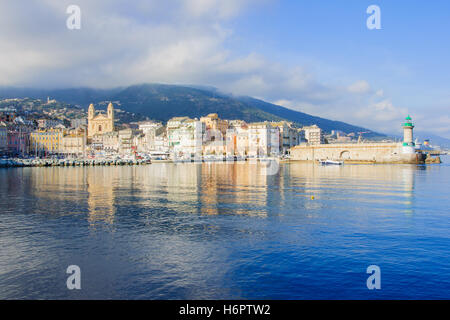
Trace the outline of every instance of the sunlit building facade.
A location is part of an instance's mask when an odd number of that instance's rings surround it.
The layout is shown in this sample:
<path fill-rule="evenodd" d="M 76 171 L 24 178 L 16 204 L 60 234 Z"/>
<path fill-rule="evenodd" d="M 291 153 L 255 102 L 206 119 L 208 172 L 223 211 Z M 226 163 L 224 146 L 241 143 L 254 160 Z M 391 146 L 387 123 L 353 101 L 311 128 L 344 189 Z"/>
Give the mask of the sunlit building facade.
<path fill-rule="evenodd" d="M 53 155 L 62 153 L 62 141 L 64 133 L 64 129 L 58 128 L 51 128 L 49 129 L 39 129 L 35 131 L 30 134 L 30 154 L 36 156 L 42 156 Z"/>

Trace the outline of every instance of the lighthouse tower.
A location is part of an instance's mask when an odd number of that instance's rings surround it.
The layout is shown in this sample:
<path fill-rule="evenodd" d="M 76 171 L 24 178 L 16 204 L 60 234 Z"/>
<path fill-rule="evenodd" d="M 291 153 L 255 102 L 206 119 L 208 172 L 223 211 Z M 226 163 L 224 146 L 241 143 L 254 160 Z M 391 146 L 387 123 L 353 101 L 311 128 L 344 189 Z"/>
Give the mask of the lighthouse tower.
<path fill-rule="evenodd" d="M 403 144 L 402 147 L 403 153 L 410 154 L 416 153 L 415 152 L 415 144 L 413 141 L 413 131 L 414 125 L 413 125 L 411 117 L 409 115 L 405 118 L 405 122 L 402 124 L 404 136 Z"/>

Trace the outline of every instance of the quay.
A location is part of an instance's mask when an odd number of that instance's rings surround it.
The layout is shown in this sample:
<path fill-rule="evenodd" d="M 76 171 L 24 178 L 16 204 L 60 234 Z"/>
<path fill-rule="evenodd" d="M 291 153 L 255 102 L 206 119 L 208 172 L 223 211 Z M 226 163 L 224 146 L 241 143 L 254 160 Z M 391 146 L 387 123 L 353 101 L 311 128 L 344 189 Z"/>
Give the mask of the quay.
<path fill-rule="evenodd" d="M 292 161 L 310 161 L 315 162 L 319 160 L 327 160 L 342 161 L 346 163 L 362 164 L 363 163 L 384 163 L 413 164 L 436 163 L 442 163 L 437 153 L 426 153 L 421 150 L 417 150 L 413 138 L 413 125 L 411 117 L 407 116 L 404 123 L 402 124 L 403 130 L 403 142 L 383 143 L 379 142 L 359 143 L 314 144 L 302 144 L 291 148 L 290 152 Z"/>
<path fill-rule="evenodd" d="M 67 159 L 29 159 L 14 158 L 10 159 L 0 159 L 0 168 L 21 167 L 44 167 L 59 166 L 63 167 L 78 166 L 113 166 L 136 165 L 146 165 L 151 163 L 151 160 L 133 159 Z"/>
<path fill-rule="evenodd" d="M 262 162 L 279 160 L 281 162 L 288 162 L 288 159 L 279 159 L 275 157 L 251 158 L 220 158 L 213 159 L 205 157 L 202 157 L 198 159 L 167 159 L 163 160 L 157 159 L 84 159 L 26 159 L 18 158 L 0 159 L 0 168 L 23 167 L 49 167 L 58 166 L 63 167 L 86 166 L 113 166 L 136 165 L 147 165 L 153 163 L 194 163 L 225 162 L 232 162 L 253 161 Z"/>

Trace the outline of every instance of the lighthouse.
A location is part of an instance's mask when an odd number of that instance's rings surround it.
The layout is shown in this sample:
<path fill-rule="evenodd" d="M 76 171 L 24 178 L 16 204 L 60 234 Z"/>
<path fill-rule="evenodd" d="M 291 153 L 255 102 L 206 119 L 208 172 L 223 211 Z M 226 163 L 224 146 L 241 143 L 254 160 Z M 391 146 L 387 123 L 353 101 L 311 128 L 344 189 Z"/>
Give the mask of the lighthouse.
<path fill-rule="evenodd" d="M 407 154 L 411 154 L 415 153 L 415 144 L 413 141 L 413 131 L 414 125 L 413 125 L 411 117 L 409 115 L 405 118 L 405 122 L 402 124 L 404 137 L 403 141 L 402 148 L 403 153 Z"/>

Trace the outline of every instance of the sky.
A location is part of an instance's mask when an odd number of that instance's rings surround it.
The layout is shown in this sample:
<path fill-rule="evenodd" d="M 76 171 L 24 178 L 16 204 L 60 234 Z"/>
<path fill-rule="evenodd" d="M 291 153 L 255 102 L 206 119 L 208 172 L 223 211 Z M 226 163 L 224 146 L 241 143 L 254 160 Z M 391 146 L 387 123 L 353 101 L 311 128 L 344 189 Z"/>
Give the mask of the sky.
<path fill-rule="evenodd" d="M 402 121 L 409 113 L 418 129 L 450 138 L 450 53 L 450 1 L 318 0 L 314 1 L 292 0 L 130 0 L 30 0 L 0 2 L 0 86 L 11 86 L 45 88 L 86 87 L 105 88 L 143 83 L 160 83 L 214 86 L 226 93 L 252 96 L 296 110 L 365 127 L 382 132 L 400 134 Z M 70 15 L 66 13 L 68 5 L 78 5 L 81 12 L 81 29 L 68 29 L 66 23 Z M 381 29 L 368 29 L 366 22 L 371 15 L 365 12 L 370 5 L 380 6 Z"/>

